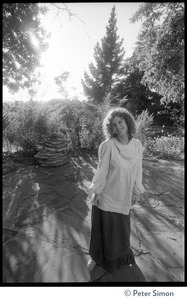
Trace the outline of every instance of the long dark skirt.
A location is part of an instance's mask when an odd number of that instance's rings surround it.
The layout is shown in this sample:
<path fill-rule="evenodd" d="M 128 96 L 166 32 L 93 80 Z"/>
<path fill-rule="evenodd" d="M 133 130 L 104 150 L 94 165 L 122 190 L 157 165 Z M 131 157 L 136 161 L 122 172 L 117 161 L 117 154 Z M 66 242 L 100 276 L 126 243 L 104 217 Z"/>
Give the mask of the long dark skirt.
<path fill-rule="evenodd" d="M 90 244 L 89 253 L 92 259 L 100 266 L 107 271 L 112 272 L 126 265 L 134 264 L 135 262 L 134 256 L 132 251 L 130 247 L 130 215 L 126 215 L 118 213 L 104 211 L 95 206 L 92 206 L 92 224 Z"/>

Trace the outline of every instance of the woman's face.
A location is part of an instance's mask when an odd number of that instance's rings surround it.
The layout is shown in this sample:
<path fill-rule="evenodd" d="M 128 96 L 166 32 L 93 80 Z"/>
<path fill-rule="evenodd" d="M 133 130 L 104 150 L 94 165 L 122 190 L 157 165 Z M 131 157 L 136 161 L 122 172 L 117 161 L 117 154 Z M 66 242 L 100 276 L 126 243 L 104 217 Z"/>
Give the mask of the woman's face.
<path fill-rule="evenodd" d="M 127 125 L 125 121 L 122 117 L 115 116 L 113 120 L 112 121 L 112 125 L 113 131 L 116 135 L 120 137 L 125 136 L 129 135 L 128 134 L 128 129 Z"/>

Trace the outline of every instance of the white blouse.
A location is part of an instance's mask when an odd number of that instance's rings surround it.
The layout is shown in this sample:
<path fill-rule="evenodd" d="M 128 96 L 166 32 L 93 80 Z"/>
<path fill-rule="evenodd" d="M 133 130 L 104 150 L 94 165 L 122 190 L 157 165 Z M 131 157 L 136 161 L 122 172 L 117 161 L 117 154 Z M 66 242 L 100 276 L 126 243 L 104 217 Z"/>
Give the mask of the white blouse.
<path fill-rule="evenodd" d="M 114 138 L 106 140 L 100 144 L 98 152 L 99 161 L 97 169 L 92 181 L 90 188 L 93 193 L 98 195 L 98 197 L 93 197 L 93 204 L 104 211 L 108 211 L 120 213 L 128 215 L 131 208 L 131 201 L 133 192 L 140 194 L 146 192 L 142 184 L 142 157 L 143 149 L 141 141 L 137 139 L 132 138 L 127 145 L 123 145 Z"/>

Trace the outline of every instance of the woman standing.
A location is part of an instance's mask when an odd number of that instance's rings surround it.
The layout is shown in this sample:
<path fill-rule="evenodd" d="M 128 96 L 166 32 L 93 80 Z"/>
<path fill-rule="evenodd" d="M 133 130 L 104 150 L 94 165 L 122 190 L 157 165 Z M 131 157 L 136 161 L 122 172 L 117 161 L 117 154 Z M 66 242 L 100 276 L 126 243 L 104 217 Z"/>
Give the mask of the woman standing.
<path fill-rule="evenodd" d="M 88 263 L 88 269 L 91 271 L 96 264 L 100 266 L 107 271 L 112 272 L 120 268 L 126 264 L 131 265 L 135 263 L 134 256 L 130 246 L 130 217 L 131 201 L 133 193 L 141 194 L 145 192 L 142 182 L 142 156 L 143 148 L 140 140 L 134 138 L 135 128 L 134 118 L 129 111 L 123 108 L 114 108 L 108 113 L 103 122 L 103 128 L 106 140 L 100 144 L 98 152 L 99 161 L 96 173 L 92 181 L 90 188 L 94 194 L 92 210 L 92 223 L 90 245 L 89 252 L 91 259 Z"/>

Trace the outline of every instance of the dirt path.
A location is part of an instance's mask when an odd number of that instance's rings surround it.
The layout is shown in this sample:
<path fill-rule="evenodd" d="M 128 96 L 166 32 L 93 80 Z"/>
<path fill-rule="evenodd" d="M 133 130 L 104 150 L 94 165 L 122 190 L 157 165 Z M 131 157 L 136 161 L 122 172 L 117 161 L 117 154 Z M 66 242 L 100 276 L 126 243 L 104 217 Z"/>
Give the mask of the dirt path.
<path fill-rule="evenodd" d="M 87 157 L 78 159 L 72 158 L 70 163 L 64 166 L 56 168 L 28 167 L 8 174 L 3 177 L 3 282 L 88 282 L 90 278 L 86 265 L 89 258 L 88 247 L 90 233 L 91 207 L 89 185 L 96 167 L 95 158 Z M 91 280 L 106 282 L 112 281 L 183 281 L 184 267 L 184 222 L 184 164 L 179 162 L 156 161 L 152 162 L 145 159 L 143 163 L 144 175 L 144 184 L 149 192 L 149 200 L 140 199 L 133 205 L 131 221 L 132 225 L 131 243 L 136 259 L 137 265 L 129 270 L 124 269 L 117 273 L 109 274 L 96 269 L 94 276 Z"/>

